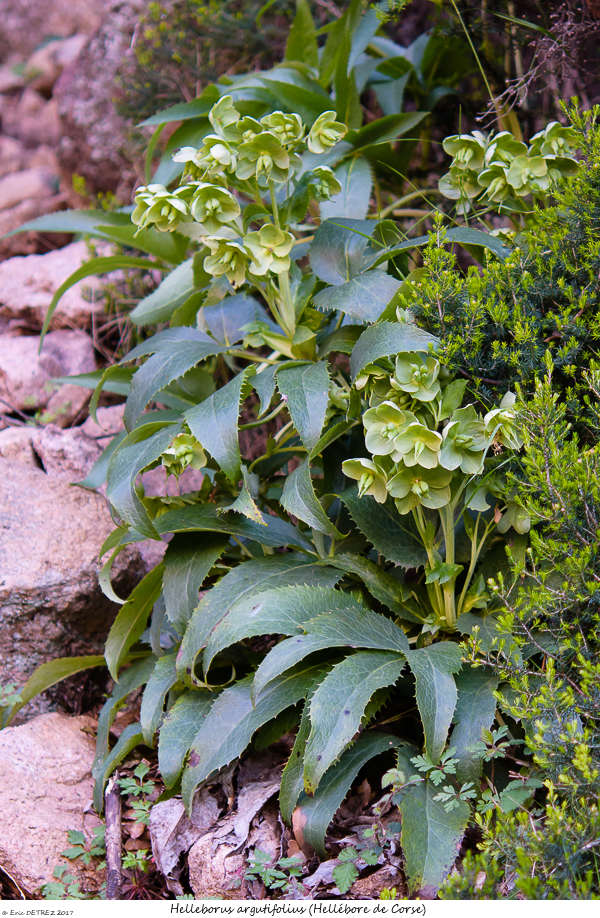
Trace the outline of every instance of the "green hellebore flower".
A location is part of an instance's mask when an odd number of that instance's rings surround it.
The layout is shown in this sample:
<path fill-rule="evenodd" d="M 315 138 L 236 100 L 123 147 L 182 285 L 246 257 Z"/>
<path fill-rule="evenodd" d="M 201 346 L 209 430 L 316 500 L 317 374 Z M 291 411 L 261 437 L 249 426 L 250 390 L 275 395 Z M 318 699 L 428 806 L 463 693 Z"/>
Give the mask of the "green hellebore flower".
<path fill-rule="evenodd" d="M 263 225 L 260 230 L 249 233 L 243 239 L 244 245 L 251 258 L 250 271 L 254 274 L 260 276 L 264 275 L 269 271 L 279 274 L 289 269 L 290 262 L 289 253 L 295 240 L 292 234 L 282 230 L 271 224 Z"/>
<path fill-rule="evenodd" d="M 403 461 L 407 466 L 420 465 L 426 468 L 432 468 L 438 465 L 438 456 L 442 441 L 441 436 L 421 423 L 411 411 L 403 410 L 391 401 L 385 401 L 375 407 L 370 408 L 364 413 L 363 421 L 366 432 L 365 440 L 368 451 L 373 455 L 390 455 L 395 462 Z"/>
<path fill-rule="evenodd" d="M 444 139 L 442 145 L 445 152 L 453 158 L 453 165 L 458 169 L 475 171 L 482 168 L 489 141 L 486 135 L 475 130 L 472 134 L 462 134 L 452 135 Z"/>
<path fill-rule="evenodd" d="M 485 430 L 489 438 L 498 442 L 509 449 L 519 450 L 524 443 L 518 431 L 517 420 L 518 413 L 515 407 L 516 398 L 515 394 L 509 391 L 504 395 L 499 407 L 488 412 L 484 417 Z"/>
<path fill-rule="evenodd" d="M 236 142 L 240 135 L 238 127 L 238 123 L 240 120 L 240 114 L 234 106 L 231 96 L 227 95 L 221 98 L 211 109 L 208 116 L 211 124 L 216 133 L 227 141 Z"/>
<path fill-rule="evenodd" d="M 538 154 L 547 155 L 552 154 L 562 156 L 571 157 L 574 151 L 581 146 L 581 136 L 577 130 L 562 125 L 556 121 L 550 121 L 544 129 L 533 136 L 530 142 L 530 151 L 532 155 Z"/>
<path fill-rule="evenodd" d="M 511 193 L 506 174 L 506 165 L 499 163 L 494 163 L 489 168 L 485 169 L 479 174 L 478 179 L 480 187 L 485 189 L 487 198 L 491 201 L 498 203 L 502 203 Z"/>
<path fill-rule="evenodd" d="M 161 461 L 168 474 L 178 477 L 188 467 L 199 470 L 205 467 L 207 460 L 206 455 L 200 443 L 191 434 L 181 433 L 174 438 L 169 447 L 161 454 Z"/>
<path fill-rule="evenodd" d="M 527 148 L 526 144 L 516 139 L 513 134 L 507 131 L 503 131 L 495 135 L 492 139 L 486 152 L 485 161 L 486 164 L 499 163 L 510 164 L 515 157 L 527 154 Z"/>
<path fill-rule="evenodd" d="M 394 376 L 390 380 L 392 387 L 408 393 L 418 401 L 427 402 L 434 400 L 441 390 L 438 380 L 440 368 L 439 362 L 432 356 L 425 356 L 417 353 L 412 354 L 399 354 L 396 359 Z"/>
<path fill-rule="evenodd" d="M 530 531 L 531 521 L 529 514 L 516 502 L 508 501 L 506 510 L 497 524 L 497 528 L 500 533 L 505 533 L 512 527 L 518 534 L 525 534 Z"/>
<path fill-rule="evenodd" d="M 203 139 L 202 145 L 194 161 L 202 177 L 208 174 L 222 174 L 223 171 L 234 171 L 237 163 L 237 158 L 236 153 L 232 146 L 217 134 L 208 134 Z"/>
<path fill-rule="evenodd" d="M 410 467 L 418 465 L 431 470 L 439 464 L 439 454 L 442 442 L 442 436 L 421 423 L 415 418 L 414 423 L 409 423 L 407 427 L 394 438 L 394 450 L 391 457 L 397 462 L 403 461 L 406 466 Z M 412 412 L 404 412 L 408 415 Z"/>
<path fill-rule="evenodd" d="M 241 285 L 246 280 L 246 272 L 249 259 L 248 254 L 241 242 L 229 238 L 214 236 L 206 239 L 206 243 L 212 253 L 204 258 L 203 265 L 205 271 L 215 277 L 225 276 L 234 287 Z"/>
<path fill-rule="evenodd" d="M 262 118 L 260 123 L 263 127 L 262 128 L 272 133 L 279 139 L 282 144 L 293 148 L 300 144 L 304 137 L 305 129 L 304 125 L 300 116 L 294 113 L 290 114 L 277 111 Z"/>
<path fill-rule="evenodd" d="M 186 198 L 189 197 L 191 186 L 187 185 L 180 188 L 175 192 L 169 192 L 163 184 L 154 183 L 149 185 L 140 187 L 136 190 L 135 199 L 135 207 L 131 216 L 132 222 L 138 226 L 140 230 L 153 225 L 163 233 L 175 229 L 180 222 L 190 215 Z"/>
<path fill-rule="evenodd" d="M 325 201 L 341 191 L 342 186 L 330 168 L 325 166 L 318 166 L 310 172 L 310 181 L 309 186 L 312 190 L 315 197 L 318 201 Z"/>
<path fill-rule="evenodd" d="M 256 119 L 250 116 L 244 116 L 240 121 L 238 125 L 242 141 L 245 142 L 249 141 L 264 131 L 264 127 L 262 123 Z"/>
<path fill-rule="evenodd" d="M 382 468 L 370 459 L 364 458 L 344 460 L 342 464 L 342 471 L 348 477 L 358 482 L 358 496 L 370 495 L 374 497 L 377 502 L 383 504 L 387 500 L 386 475 Z"/>
<path fill-rule="evenodd" d="M 319 116 L 314 123 L 309 133 L 308 140 L 308 148 L 311 153 L 322 154 L 335 145 L 345 134 L 347 130 L 344 124 L 336 120 L 336 115 L 335 111 L 326 111 Z"/>
<path fill-rule="evenodd" d="M 434 469 L 425 469 L 419 466 L 412 468 L 402 468 L 388 481 L 387 488 L 390 495 L 394 498 L 396 507 L 400 514 L 406 514 L 416 507 L 421 505 L 428 509 L 439 509 L 447 505 L 451 498 L 450 482 L 452 478 L 452 473 L 439 467 Z"/>
<path fill-rule="evenodd" d="M 440 192 L 446 197 L 452 200 L 467 199 L 472 199 L 481 193 L 481 188 L 478 184 L 478 175 L 476 171 L 458 169 L 452 165 L 449 172 L 442 176 L 438 181 L 438 187 Z"/>
<path fill-rule="evenodd" d="M 360 391 L 364 388 L 373 380 L 380 380 L 388 377 L 389 373 L 375 364 L 367 364 L 358 375 L 354 383 L 355 388 Z"/>
<path fill-rule="evenodd" d="M 255 177 L 262 186 L 266 186 L 272 180 L 279 183 L 287 181 L 290 175 L 292 165 L 296 165 L 296 159 L 292 161 L 288 152 L 274 133 L 267 131 L 263 131 L 251 139 L 242 143 L 239 147 L 239 159 L 236 170 L 237 177 L 243 181 Z"/>
<path fill-rule="evenodd" d="M 443 433 L 443 443 L 439 459 L 440 463 L 445 469 L 453 470 L 459 467 L 463 473 L 469 475 L 480 474 L 483 469 L 484 453 L 490 442 L 483 420 L 479 417 L 473 406 L 469 406 L 455 410 L 450 421 L 445 427 Z"/>
<path fill-rule="evenodd" d="M 506 174 L 507 182 L 519 196 L 523 196 L 535 189 L 546 190 L 550 183 L 548 175 L 548 167 L 545 160 L 542 156 L 533 156 L 524 155 L 514 157 Z"/>
<path fill-rule="evenodd" d="M 240 205 L 234 196 L 226 189 L 210 183 L 197 183 L 190 204 L 190 212 L 192 217 L 204 226 L 209 233 L 217 233 L 223 224 L 228 224 L 234 221 L 240 214 Z"/>

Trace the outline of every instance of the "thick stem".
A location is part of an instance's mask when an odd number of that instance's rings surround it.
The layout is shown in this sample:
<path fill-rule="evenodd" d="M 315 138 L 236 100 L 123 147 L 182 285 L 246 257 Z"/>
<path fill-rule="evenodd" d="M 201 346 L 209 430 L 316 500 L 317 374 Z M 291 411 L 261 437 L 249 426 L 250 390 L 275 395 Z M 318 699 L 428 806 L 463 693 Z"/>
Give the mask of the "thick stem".
<path fill-rule="evenodd" d="M 440 510 L 440 516 L 444 535 L 446 555 L 446 563 L 452 566 L 455 562 L 455 544 L 454 515 L 452 505 L 448 505 Z M 456 614 L 455 593 L 455 577 L 443 585 L 444 607 L 444 617 L 449 628 L 455 628 L 457 618 Z"/>
<path fill-rule="evenodd" d="M 284 271 L 279 276 L 279 285 L 280 303 L 278 304 L 279 320 L 284 331 L 291 341 L 294 335 L 296 327 L 296 319 L 294 306 L 291 295 L 288 271 Z M 277 204 L 274 182 L 270 180 L 269 184 L 272 212 L 275 225 L 277 229 L 281 229 L 278 205 Z"/>
<path fill-rule="evenodd" d="M 430 541 L 427 534 L 426 525 L 421 507 L 418 506 L 413 509 L 412 514 L 423 545 L 426 551 L 430 568 L 433 569 L 436 563 L 436 559 L 433 545 Z M 443 617 L 444 605 L 442 591 L 438 582 L 433 583 L 433 596 L 436 602 L 432 602 L 435 613 L 439 619 Z M 430 600 L 432 598 L 430 593 Z"/>

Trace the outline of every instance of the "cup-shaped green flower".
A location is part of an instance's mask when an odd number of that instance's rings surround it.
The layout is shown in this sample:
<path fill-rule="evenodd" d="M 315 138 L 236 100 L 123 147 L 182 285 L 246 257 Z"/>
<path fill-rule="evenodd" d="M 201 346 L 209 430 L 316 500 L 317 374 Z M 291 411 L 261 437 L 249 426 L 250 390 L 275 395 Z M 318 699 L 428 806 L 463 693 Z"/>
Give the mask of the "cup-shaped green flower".
<path fill-rule="evenodd" d="M 410 468 L 403 467 L 388 481 L 387 486 L 388 493 L 394 498 L 396 507 L 400 514 L 406 514 L 418 506 L 422 506 L 428 509 L 439 509 L 450 503 L 451 495 L 450 483 L 452 478 L 452 472 L 442 468 L 427 469 L 417 466 Z"/>
<path fill-rule="evenodd" d="M 325 201 L 341 191 L 341 185 L 331 169 L 325 166 L 318 166 L 310 172 L 310 179 L 309 186 L 318 201 Z"/>
<path fill-rule="evenodd" d="M 211 109 L 208 116 L 211 124 L 215 132 L 225 140 L 235 143 L 239 138 L 240 134 L 238 124 L 240 120 L 240 114 L 234 106 L 231 96 L 227 95 L 221 98 Z"/>
<path fill-rule="evenodd" d="M 506 180 L 516 194 L 522 196 L 538 191 L 545 191 L 550 185 L 550 178 L 548 174 L 548 166 L 543 156 L 535 156 L 521 155 L 513 159 L 506 173 Z"/>
<path fill-rule="evenodd" d="M 343 461 L 342 466 L 342 471 L 348 477 L 358 482 L 358 496 L 372 495 L 378 503 L 385 503 L 389 494 L 386 487 L 387 476 L 380 464 L 366 458 L 357 458 Z"/>
<path fill-rule="evenodd" d="M 373 381 L 387 379 L 389 376 L 389 372 L 380 367 L 375 364 L 367 364 L 358 375 L 354 383 L 355 388 L 360 391 Z"/>
<path fill-rule="evenodd" d="M 309 151 L 313 153 L 320 154 L 324 153 L 342 139 L 347 130 L 344 124 L 336 120 L 336 113 L 333 111 L 325 111 L 316 120 L 310 130 L 307 143 Z"/>
<path fill-rule="evenodd" d="M 365 443 L 370 454 L 377 456 L 392 455 L 395 451 L 395 439 L 404 432 L 411 423 L 417 422 L 417 418 L 412 412 L 403 410 L 391 401 L 385 401 L 380 404 L 366 410 L 363 416 L 363 423 L 365 430 Z"/>
<path fill-rule="evenodd" d="M 473 406 L 469 406 L 455 410 L 449 422 L 445 427 L 443 433 L 443 444 L 439 456 L 440 465 L 449 470 L 453 470 L 459 467 L 463 473 L 469 475 L 480 474 L 483 469 L 485 451 L 490 443 L 484 423 Z"/>
<path fill-rule="evenodd" d="M 201 444 L 191 434 L 180 433 L 173 440 L 170 445 L 161 455 L 161 461 L 168 474 L 178 477 L 188 467 L 199 470 L 206 466 L 207 458 Z"/>
<path fill-rule="evenodd" d="M 484 416 L 484 424 L 487 436 L 509 449 L 518 450 L 522 447 L 523 443 L 518 426 L 518 413 L 515 407 L 516 399 L 515 394 L 509 391 L 503 397 L 498 408 L 490 411 Z"/>
<path fill-rule="evenodd" d="M 512 527 L 518 534 L 525 534 L 530 531 L 531 521 L 529 514 L 520 505 L 513 501 L 509 501 L 505 511 L 497 524 L 497 528 L 500 533 L 505 533 Z"/>
<path fill-rule="evenodd" d="M 263 131 L 239 145 L 239 158 L 236 170 L 236 176 L 243 181 L 255 177 L 261 186 L 266 187 L 270 180 L 279 183 L 287 181 L 296 162 L 296 157 L 292 160 L 288 151 L 283 145 L 278 137 L 270 131 Z"/>
<path fill-rule="evenodd" d="M 564 126 L 556 121 L 550 121 L 544 129 L 533 136 L 530 142 L 530 151 L 532 155 L 538 154 L 547 155 L 553 154 L 570 158 L 576 149 L 580 148 L 582 139 L 580 133 L 573 128 Z"/>
<path fill-rule="evenodd" d="M 438 380 L 440 368 L 438 360 L 432 356 L 427 356 L 417 353 L 399 354 L 396 359 L 394 375 L 390 379 L 392 387 L 409 394 L 418 401 L 427 402 L 434 400 L 441 390 Z"/>
<path fill-rule="evenodd" d="M 175 192 L 169 192 L 163 184 L 154 183 L 149 185 L 140 187 L 136 190 L 135 199 L 135 207 L 131 216 L 132 222 L 138 226 L 140 230 L 150 226 L 155 226 L 158 230 L 165 232 L 175 229 L 179 223 L 189 217 L 189 209 L 187 199 L 189 195 L 191 186 L 183 186 Z"/>
<path fill-rule="evenodd" d="M 406 466 L 411 467 L 417 465 L 429 469 L 436 467 L 439 463 L 439 455 L 442 442 L 442 438 L 440 434 L 426 426 L 415 418 L 413 422 L 408 424 L 404 429 L 397 434 L 393 441 L 394 449 L 391 455 L 395 462 L 403 461 Z M 412 412 L 405 412 L 407 416 Z"/>
<path fill-rule="evenodd" d="M 264 131 L 264 126 L 260 121 L 250 116 L 243 116 L 238 125 L 242 142 L 246 142 L 251 140 L 256 136 Z"/>
<path fill-rule="evenodd" d="M 249 233 L 243 237 L 243 243 L 251 258 L 250 270 L 254 275 L 262 276 L 269 272 L 280 274 L 289 269 L 290 263 L 289 253 L 294 241 L 293 235 L 271 224 L 266 224 L 257 231 Z"/>
<path fill-rule="evenodd" d="M 281 143 L 290 148 L 294 149 L 300 145 L 304 138 L 305 128 L 301 118 L 298 114 L 292 113 L 284 113 L 280 111 L 276 111 L 269 114 L 261 119 L 262 128 L 272 133 L 279 139 Z"/>
<path fill-rule="evenodd" d="M 233 223 L 240 214 L 240 206 L 237 200 L 226 188 L 210 183 L 197 183 L 190 204 L 190 212 L 193 219 L 204 226 L 209 234 L 218 233 L 222 225 Z"/>
<path fill-rule="evenodd" d="M 468 170 L 478 170 L 483 167 L 485 154 L 488 147 L 488 137 L 479 131 L 475 131 L 471 134 L 462 134 L 452 135 L 444 139 L 442 145 L 445 152 L 453 158 L 453 166 L 459 169 Z"/>
<path fill-rule="evenodd" d="M 483 170 L 479 175 L 477 180 L 481 188 L 485 189 L 487 199 L 501 204 L 512 192 L 507 180 L 507 168 L 505 164 L 501 163 L 494 163 L 488 168 Z"/>
<path fill-rule="evenodd" d="M 512 133 L 507 131 L 503 131 L 495 135 L 491 140 L 485 156 L 485 164 L 499 163 L 510 164 L 513 159 L 518 156 L 527 154 L 527 147 L 525 143 L 516 139 Z"/>
<path fill-rule="evenodd" d="M 471 170 L 463 170 L 452 165 L 449 171 L 439 179 L 438 184 L 439 191 L 446 197 L 452 200 L 469 199 L 474 198 L 481 193 L 481 187 L 478 183 L 478 173 Z"/>
<path fill-rule="evenodd" d="M 224 237 L 213 236 L 206 239 L 206 243 L 212 253 L 204 258 L 203 265 L 205 271 L 215 277 L 225 276 L 234 287 L 241 285 L 245 281 L 249 258 L 248 254 L 241 241 Z"/>

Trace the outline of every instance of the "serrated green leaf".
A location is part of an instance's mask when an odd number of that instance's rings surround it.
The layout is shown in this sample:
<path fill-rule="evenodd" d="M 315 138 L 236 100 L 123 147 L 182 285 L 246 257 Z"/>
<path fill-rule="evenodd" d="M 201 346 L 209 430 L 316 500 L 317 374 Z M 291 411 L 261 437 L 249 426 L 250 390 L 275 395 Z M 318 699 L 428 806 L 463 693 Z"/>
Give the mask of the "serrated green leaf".
<path fill-rule="evenodd" d="M 314 549 L 310 542 L 292 524 L 274 516 L 265 515 L 266 526 L 258 524 L 251 520 L 242 517 L 219 513 L 214 505 L 205 504 L 176 508 L 158 517 L 154 522 L 158 533 L 205 531 L 226 533 L 242 539 L 248 539 L 269 547 L 278 548 L 290 546 L 308 551 L 314 554 Z"/>
<path fill-rule="evenodd" d="M 198 594 L 204 580 L 215 563 L 223 553 L 229 541 L 226 537 L 209 534 L 178 534 L 171 540 L 164 556 L 163 592 L 167 617 L 177 626 L 183 627 L 188 621 L 199 600 Z"/>
<path fill-rule="evenodd" d="M 308 457 L 311 461 L 323 453 L 324 450 L 354 427 L 358 422 L 352 420 L 348 421 L 344 420 L 336 423 L 331 426 L 324 432 L 310 452 Z"/>
<path fill-rule="evenodd" d="M 320 635 L 306 634 L 300 634 L 281 641 L 270 650 L 257 669 L 254 676 L 253 693 L 258 694 L 271 682 L 312 654 L 320 651 L 332 649 L 331 639 Z M 341 641 L 342 647 L 345 642 Z"/>
<path fill-rule="evenodd" d="M 241 470 L 242 480 L 240 493 L 232 503 L 218 508 L 218 513 L 231 512 L 240 514 L 262 526 L 266 526 L 267 522 L 260 510 L 253 497 L 251 491 L 251 482 L 258 477 L 250 474 L 243 464 Z"/>
<path fill-rule="evenodd" d="M 498 685 L 498 677 L 482 668 L 465 667 L 456 678 L 458 696 L 454 717 L 454 725 L 450 741 L 455 751 L 453 757 L 457 759 L 456 776 L 458 782 L 476 781 L 480 777 L 482 766 L 482 756 L 479 747 L 482 740 L 482 731 L 490 728 L 494 720 L 497 704 L 494 693 Z"/>
<path fill-rule="evenodd" d="M 359 651 L 337 664 L 319 685 L 312 699 L 310 709 L 311 730 L 307 743 L 304 764 L 304 782 L 306 793 L 314 793 L 328 768 L 336 761 L 357 732 L 369 701 L 377 690 L 394 684 L 400 676 L 405 665 L 404 654 L 376 651 Z"/>
<path fill-rule="evenodd" d="M 280 369 L 277 375 L 277 386 L 286 403 L 295 427 L 304 445 L 308 451 L 312 450 L 319 440 L 325 419 L 329 398 L 329 375 L 326 362 L 320 362 Z"/>
<path fill-rule="evenodd" d="M 405 632 L 389 618 L 355 602 L 350 602 L 351 597 L 347 597 L 346 605 L 339 603 L 339 608 L 328 610 L 327 614 L 321 613 L 307 621 L 305 625 L 305 633 L 329 639 L 333 646 L 343 644 L 351 647 L 355 647 L 394 651 L 400 653 L 407 653 L 410 649 Z"/>
<path fill-rule="evenodd" d="M 173 438 L 181 429 L 181 424 L 166 424 L 158 422 L 144 425 L 128 434 L 113 452 L 107 467 L 107 497 L 121 518 L 147 538 L 157 538 L 157 531 L 151 521 L 141 500 L 136 492 L 135 485 L 138 474 L 155 461 L 170 444 Z"/>
<path fill-rule="evenodd" d="M 337 573 L 324 565 L 298 553 L 291 553 L 246 561 L 233 568 L 214 586 L 208 591 L 191 617 L 182 642 L 177 664 L 180 677 L 190 682 L 198 653 L 204 648 L 212 630 L 229 612 L 235 604 L 244 600 L 251 603 L 256 595 L 258 584 L 262 592 L 281 586 L 292 586 L 298 584 L 307 584 L 329 586 L 336 582 Z"/>
<path fill-rule="evenodd" d="M 269 407 L 275 391 L 275 374 L 278 368 L 275 364 L 264 368 L 262 371 L 255 374 L 250 381 L 259 398 L 260 404 L 260 415 L 264 414 Z"/>
<path fill-rule="evenodd" d="M 341 191 L 326 201 L 321 202 L 320 207 L 321 219 L 325 220 L 342 217 L 356 219 L 361 219 L 365 218 L 369 209 L 370 198 L 372 189 L 372 176 L 370 164 L 363 158 L 359 156 L 355 156 L 337 168 L 334 173 L 341 185 Z"/>
<path fill-rule="evenodd" d="M 226 689 L 217 697 L 193 742 L 188 765 L 182 775 L 182 797 L 187 810 L 191 812 L 195 790 L 199 784 L 214 772 L 228 764 L 245 750 L 257 729 L 306 696 L 322 671 L 317 667 L 305 667 L 288 674 L 274 685 L 270 686 L 253 701 L 251 695 L 252 676 L 250 676 Z"/>
<path fill-rule="evenodd" d="M 132 646 L 141 636 L 146 627 L 147 621 L 153 606 L 161 592 L 163 571 L 163 565 L 160 564 L 148 573 L 135 588 L 120 609 L 110 629 L 105 646 L 105 657 L 110 674 L 115 681 L 119 682 L 119 670 Z"/>
<path fill-rule="evenodd" d="M 313 305 L 319 309 L 337 311 L 363 323 L 376 322 L 401 285 L 401 281 L 380 270 L 371 270 L 352 278 L 349 282 L 325 288 L 313 297 Z"/>
<path fill-rule="evenodd" d="M 136 325 L 143 326 L 168 320 L 176 309 L 180 306 L 191 296 L 195 289 L 193 259 L 189 258 L 178 266 L 165 277 L 154 291 L 140 300 L 128 316 Z"/>
<path fill-rule="evenodd" d="M 372 363 L 381 358 L 408 352 L 427 352 L 431 347 L 435 348 L 439 342 L 437 338 L 415 325 L 408 323 L 382 322 L 366 329 L 358 340 L 352 352 L 350 362 L 353 381 L 365 366 Z"/>
<path fill-rule="evenodd" d="M 328 335 L 323 340 L 319 339 L 319 345 L 318 352 L 320 357 L 324 357 L 333 352 L 338 352 L 350 355 L 357 340 L 363 330 L 362 325 L 345 325 Z"/>
<path fill-rule="evenodd" d="M 215 339 L 225 345 L 229 346 L 241 341 L 244 336 L 243 327 L 255 321 L 263 321 L 275 330 L 279 330 L 269 317 L 263 306 L 253 297 L 246 294 L 237 294 L 226 297 L 216 304 L 203 307 L 198 316 L 198 320 L 202 328 L 206 329 Z"/>
<path fill-rule="evenodd" d="M 343 896 L 348 892 L 359 875 L 358 867 L 351 861 L 347 860 L 339 863 L 333 868 L 332 875 L 339 892 Z"/>
<path fill-rule="evenodd" d="M 126 255 L 114 255 L 112 256 L 92 258 L 71 274 L 58 288 L 55 292 L 48 307 L 40 334 L 40 349 L 56 308 L 61 298 L 70 288 L 83 279 L 93 275 L 98 275 L 125 268 L 140 268 L 151 269 L 156 267 L 155 263 L 149 260 Z"/>
<path fill-rule="evenodd" d="M 226 348 L 206 336 L 208 340 L 180 340 L 175 347 L 164 347 L 148 359 L 134 374 L 126 404 L 124 419 L 126 427 L 130 429 L 149 402 L 169 384 L 183 376 L 191 369 L 206 358 L 223 352 Z M 130 353 L 126 359 L 131 359 Z"/>
<path fill-rule="evenodd" d="M 373 221 L 350 219 L 340 217 L 330 220 L 324 220 L 317 230 L 310 248 L 310 264 L 315 275 L 321 280 L 330 285 L 338 285 L 346 283 L 365 269 L 369 264 L 366 253 L 375 225 Z"/>
<path fill-rule="evenodd" d="M 99 814 L 103 812 L 103 792 L 109 777 L 114 770 L 129 754 L 136 747 L 144 743 L 143 733 L 139 724 L 134 723 L 126 726 L 120 735 L 118 741 L 106 757 L 97 763 L 96 770 L 92 772 L 95 782 L 93 796 L 94 807 Z"/>
<path fill-rule="evenodd" d="M 406 587 L 392 575 L 364 556 L 339 551 L 329 562 L 333 566 L 359 577 L 371 595 L 392 611 L 401 616 L 411 618 L 411 614 L 406 608 L 405 601 L 409 595 Z"/>
<path fill-rule="evenodd" d="M 293 810 L 304 790 L 303 773 L 303 761 L 306 744 L 310 730 L 309 703 L 311 699 L 307 698 L 303 708 L 302 715 L 290 756 L 282 772 L 279 796 L 279 805 L 282 819 L 287 825 L 291 824 Z"/>
<path fill-rule="evenodd" d="M 352 487 L 339 494 L 356 526 L 379 553 L 389 560 L 405 568 L 420 568 L 427 562 L 427 555 L 415 529 L 407 518 L 400 516 L 392 502 L 388 500 L 384 505 L 379 504 L 370 496 L 358 497 L 357 487 Z"/>
<path fill-rule="evenodd" d="M 343 538 L 329 519 L 317 497 L 313 487 L 310 471 L 310 465 L 308 460 L 304 460 L 286 479 L 280 500 L 281 504 L 288 514 L 301 520 L 314 529 L 334 538 Z"/>
<path fill-rule="evenodd" d="M 463 802 L 450 812 L 446 811 L 442 802 L 434 799 L 439 790 L 429 782 L 425 781 L 405 789 L 399 802 L 402 819 L 402 846 L 411 893 L 433 898 L 451 869 L 458 855 L 463 834 L 470 815 L 469 806 Z"/>
<path fill-rule="evenodd" d="M 186 411 L 184 417 L 192 433 L 223 470 L 229 479 L 234 483 L 239 479 L 241 459 L 238 435 L 238 421 L 240 406 L 249 372 L 247 368 L 198 405 Z"/>
<path fill-rule="evenodd" d="M 416 688 L 416 699 L 424 730 L 426 752 L 434 763 L 438 762 L 444 749 L 456 705 L 457 695 L 456 684 L 453 675 L 461 668 L 461 651 L 459 645 L 449 642 L 443 642 L 411 651 L 406 656 L 410 668 L 415 678 Z"/>
<path fill-rule="evenodd" d="M 206 673 L 214 657 L 224 649 L 239 641 L 255 636 L 270 634 L 291 635 L 301 633 L 305 624 L 312 618 L 324 612 L 330 614 L 345 608 L 349 598 L 354 612 L 360 606 L 345 594 L 333 588 L 340 577 L 339 573 L 324 565 L 317 572 L 322 586 L 297 584 L 264 590 L 259 586 L 253 595 L 247 595 L 232 605 L 226 615 L 216 624 L 207 641 L 204 656 L 204 668 Z"/>
<path fill-rule="evenodd" d="M 297 61 L 303 63 L 312 68 L 318 68 L 319 59 L 316 30 L 309 3 L 305 0 L 296 0 L 296 14 L 288 35 L 284 60 L 289 61 Z"/>
<path fill-rule="evenodd" d="M 75 657 L 57 658 L 38 666 L 24 684 L 18 691 L 19 701 L 11 707 L 5 722 L 1 725 L 5 727 L 21 708 L 38 695 L 62 680 L 85 670 L 106 665 L 103 655 L 88 655 Z"/>
<path fill-rule="evenodd" d="M 153 746 L 154 736 L 162 718 L 166 695 L 177 682 L 177 675 L 175 665 L 176 655 L 174 651 L 157 659 L 154 669 L 149 678 L 143 693 L 140 711 L 140 724 L 145 742 L 150 746 Z"/>
<path fill-rule="evenodd" d="M 344 752 L 339 761 L 330 768 L 321 781 L 315 795 L 310 797 L 303 793 L 298 802 L 295 824 L 301 827 L 304 841 L 315 849 L 321 856 L 325 855 L 325 836 L 327 828 L 338 808 L 347 794 L 360 769 L 371 759 L 378 755 L 396 748 L 401 744 L 397 737 L 381 733 L 365 732 L 357 739 L 356 743 Z"/>
<path fill-rule="evenodd" d="M 166 787 L 171 788 L 176 782 L 183 768 L 185 759 L 201 725 L 216 697 L 214 693 L 207 690 L 195 690 L 186 692 L 178 698 L 165 717 L 159 734 L 158 749 L 158 760 L 160 772 Z"/>

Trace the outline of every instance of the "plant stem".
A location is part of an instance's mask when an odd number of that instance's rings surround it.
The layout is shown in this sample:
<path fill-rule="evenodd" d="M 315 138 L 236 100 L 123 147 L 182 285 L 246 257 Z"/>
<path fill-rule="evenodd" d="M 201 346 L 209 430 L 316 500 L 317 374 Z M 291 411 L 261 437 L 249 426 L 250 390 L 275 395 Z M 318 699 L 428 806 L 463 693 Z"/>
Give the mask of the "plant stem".
<path fill-rule="evenodd" d="M 446 563 L 453 566 L 455 562 L 455 545 L 454 514 L 452 505 L 448 505 L 440 510 L 440 517 L 445 541 Z M 457 618 L 456 614 L 455 595 L 455 577 L 443 584 L 444 608 L 445 619 L 448 626 L 454 630 Z"/>
<path fill-rule="evenodd" d="M 279 286 L 280 302 L 278 308 L 280 316 L 279 321 L 284 331 L 291 341 L 294 335 L 296 327 L 296 319 L 294 306 L 291 295 L 291 291 L 289 281 L 289 271 L 284 271 L 279 276 Z M 274 183 L 270 179 L 269 186 L 272 212 L 275 225 L 277 229 L 281 229 L 280 219 L 279 214 Z"/>
<path fill-rule="evenodd" d="M 435 567 L 436 561 L 433 544 L 431 544 L 427 534 L 427 529 L 421 506 L 417 506 L 412 511 L 413 517 L 422 542 L 427 554 L 429 565 L 432 570 Z M 435 597 L 435 606 L 434 610 L 439 619 L 443 617 L 444 603 L 441 588 L 439 583 L 435 582 L 433 585 L 433 593 Z"/>

